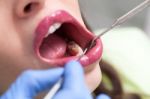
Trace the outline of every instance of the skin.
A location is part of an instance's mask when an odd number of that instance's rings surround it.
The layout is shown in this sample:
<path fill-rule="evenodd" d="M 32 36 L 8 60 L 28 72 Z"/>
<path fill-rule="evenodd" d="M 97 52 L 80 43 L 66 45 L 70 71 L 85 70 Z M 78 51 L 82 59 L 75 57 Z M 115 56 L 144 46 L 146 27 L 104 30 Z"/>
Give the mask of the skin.
<path fill-rule="evenodd" d="M 0 13 L 0 46 L 1 44 L 0 53 L 0 93 L 2 94 L 16 78 L 23 71 L 29 69 L 43 69 L 52 68 L 52 66 L 50 66 L 45 63 L 38 58 L 35 53 L 33 49 L 33 44 L 34 36 L 35 38 L 34 32 L 36 28 L 39 23 L 43 18 L 60 9 L 68 12 L 72 15 L 84 26 L 85 26 L 81 17 L 81 16 L 77 0 L 0 0 L 0 8 L 1 6 Z M 85 68 L 85 79 L 87 84 L 91 91 L 92 91 L 97 87 L 100 82 L 101 78 L 101 74 L 98 62 L 96 62 L 91 66 L 87 68 Z M 24 12 L 24 7 L 29 3 L 33 3 L 33 7 L 30 11 Z"/>

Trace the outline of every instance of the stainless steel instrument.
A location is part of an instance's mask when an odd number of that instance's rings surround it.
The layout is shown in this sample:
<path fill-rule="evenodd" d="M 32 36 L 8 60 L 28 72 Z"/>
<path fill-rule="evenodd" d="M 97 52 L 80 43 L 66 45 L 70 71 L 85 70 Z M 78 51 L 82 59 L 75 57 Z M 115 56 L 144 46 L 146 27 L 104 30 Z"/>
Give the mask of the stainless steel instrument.
<path fill-rule="evenodd" d="M 130 18 L 134 16 L 145 9 L 146 8 L 150 6 L 150 0 L 145 0 L 145 1 L 141 3 L 137 6 L 122 16 L 118 18 L 117 19 L 113 24 L 101 33 L 98 35 L 90 42 L 89 43 L 85 49 L 82 55 L 81 54 L 77 60 L 79 60 L 85 55 L 88 50 L 92 48 L 95 44 L 95 41 L 99 38 L 105 34 L 109 31 L 116 27 L 117 26 L 122 24 L 128 20 Z"/>

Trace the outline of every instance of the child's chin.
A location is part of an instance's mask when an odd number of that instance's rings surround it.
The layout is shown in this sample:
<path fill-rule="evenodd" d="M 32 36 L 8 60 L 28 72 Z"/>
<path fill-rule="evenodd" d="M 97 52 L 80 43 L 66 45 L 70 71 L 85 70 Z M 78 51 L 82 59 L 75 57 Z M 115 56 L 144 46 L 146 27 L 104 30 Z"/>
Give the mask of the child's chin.
<path fill-rule="evenodd" d="M 92 64 L 97 66 L 95 66 L 94 67 L 91 71 L 87 71 L 85 75 L 85 78 L 87 85 L 91 92 L 92 92 L 97 88 L 101 81 L 102 75 L 101 74 L 100 65 L 99 67 L 99 62 L 97 62 L 94 64 Z M 92 67 L 93 67 L 93 66 L 92 66 Z"/>

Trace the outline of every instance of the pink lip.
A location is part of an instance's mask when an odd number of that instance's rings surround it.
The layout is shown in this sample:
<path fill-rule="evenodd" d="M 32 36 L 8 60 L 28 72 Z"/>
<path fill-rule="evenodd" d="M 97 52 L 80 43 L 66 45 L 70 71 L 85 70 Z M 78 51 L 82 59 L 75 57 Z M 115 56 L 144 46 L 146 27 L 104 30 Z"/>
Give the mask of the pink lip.
<path fill-rule="evenodd" d="M 76 26 L 78 30 L 82 31 L 82 35 L 84 36 L 82 40 L 83 44 L 81 46 L 84 48 L 90 40 L 91 41 L 94 37 L 94 35 L 87 30 L 87 29 L 80 25 L 78 21 L 72 16 L 66 12 L 62 10 L 58 10 L 60 11 L 57 11 L 51 15 L 44 18 L 39 24 L 35 32 L 34 49 L 36 54 L 39 58 L 41 60 L 52 66 L 62 66 L 67 62 L 70 60 L 75 60 L 79 57 L 74 56 L 72 57 L 67 57 L 56 59 L 46 59 L 41 56 L 39 50 L 40 44 L 41 46 L 42 41 L 47 33 L 50 26 L 54 24 L 55 23 L 70 23 Z M 96 45 L 85 54 L 87 55 L 85 55 L 80 59 L 80 63 L 85 67 L 91 64 L 92 64 L 101 58 L 102 54 L 102 49 L 103 49 L 101 40 L 99 39 L 96 41 Z M 81 34 L 77 34 L 75 35 L 79 35 Z M 81 40 L 80 37 L 79 40 Z"/>

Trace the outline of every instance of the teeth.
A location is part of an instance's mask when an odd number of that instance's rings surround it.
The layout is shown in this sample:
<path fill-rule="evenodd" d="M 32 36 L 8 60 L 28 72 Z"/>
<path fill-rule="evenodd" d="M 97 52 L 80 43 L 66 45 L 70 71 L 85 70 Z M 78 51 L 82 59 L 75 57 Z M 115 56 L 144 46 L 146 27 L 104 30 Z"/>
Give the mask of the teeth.
<path fill-rule="evenodd" d="M 69 49 L 67 49 L 69 54 L 72 56 L 78 56 L 82 55 L 83 51 L 81 47 L 76 43 L 74 41 L 70 41 L 72 42 L 69 42 L 67 48 Z"/>
<path fill-rule="evenodd" d="M 55 29 L 59 29 L 61 27 L 61 23 L 55 23 L 54 25 Z"/>
<path fill-rule="evenodd" d="M 56 30 L 60 28 L 62 24 L 60 23 L 56 23 L 54 24 L 51 26 L 50 26 L 47 34 L 45 37 L 49 36 L 48 35 L 53 34 Z"/>

